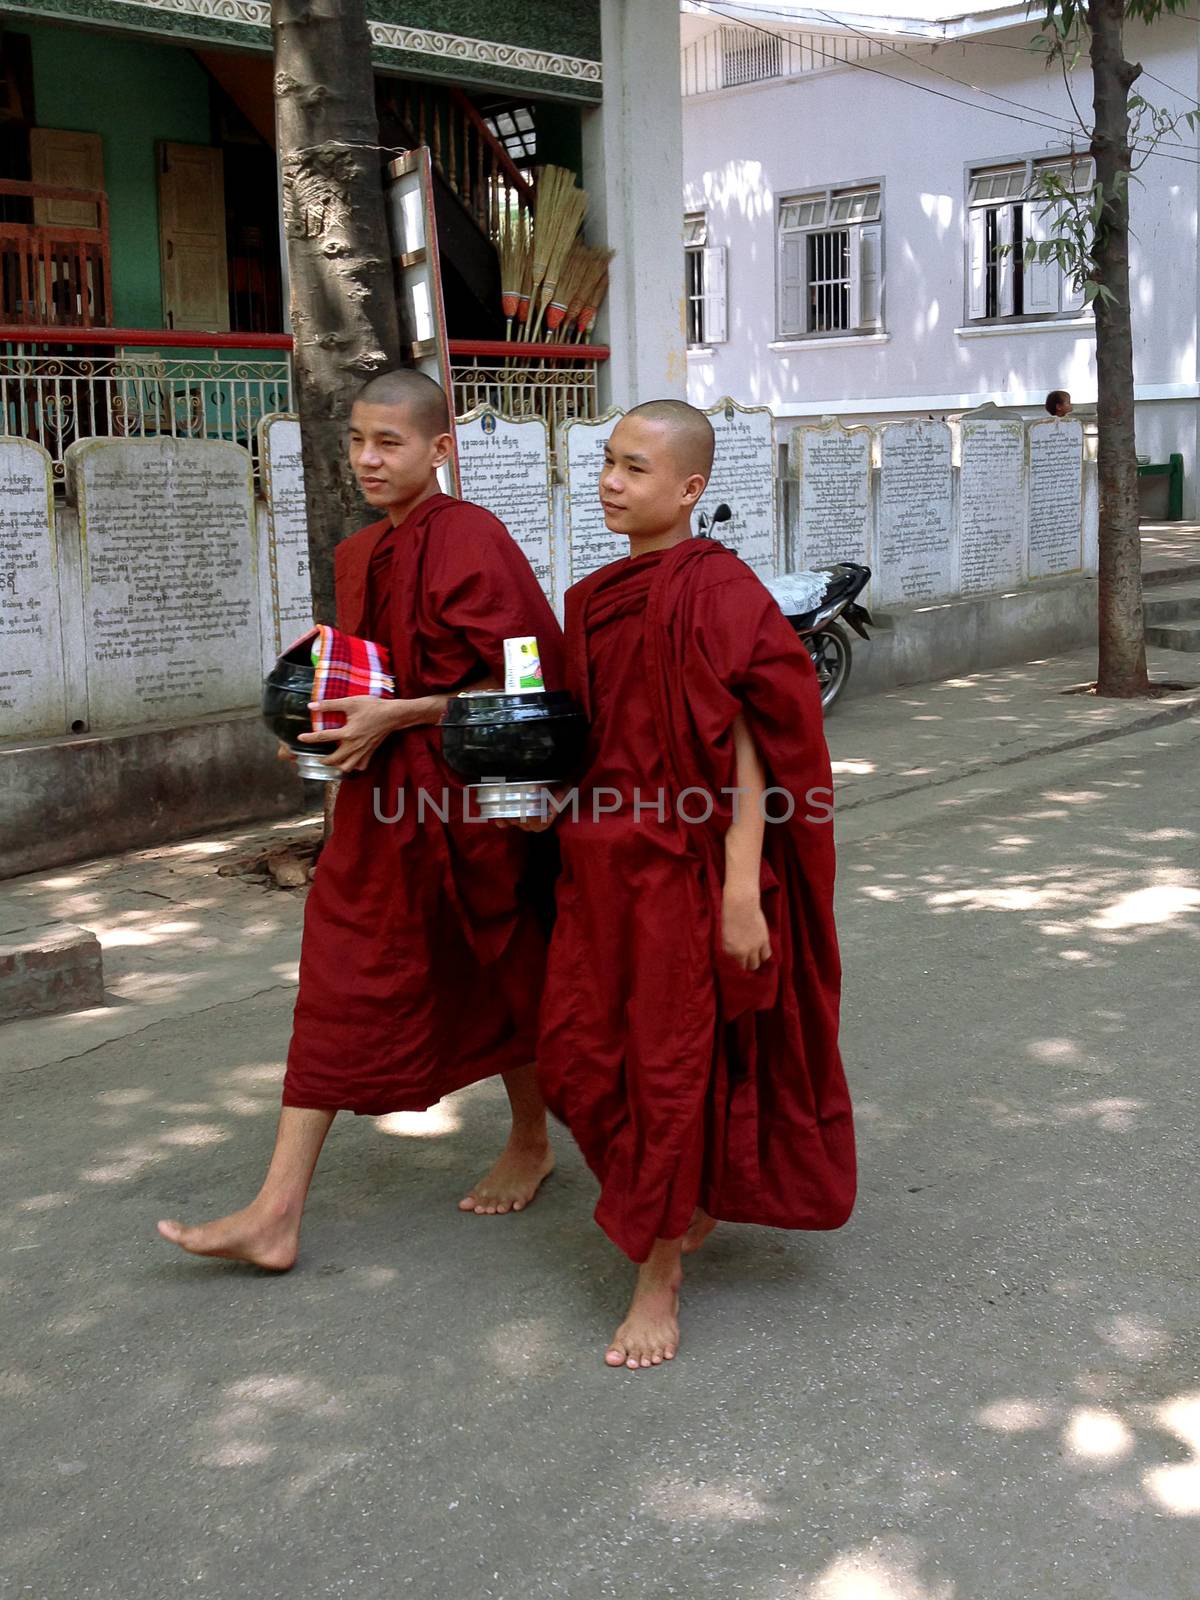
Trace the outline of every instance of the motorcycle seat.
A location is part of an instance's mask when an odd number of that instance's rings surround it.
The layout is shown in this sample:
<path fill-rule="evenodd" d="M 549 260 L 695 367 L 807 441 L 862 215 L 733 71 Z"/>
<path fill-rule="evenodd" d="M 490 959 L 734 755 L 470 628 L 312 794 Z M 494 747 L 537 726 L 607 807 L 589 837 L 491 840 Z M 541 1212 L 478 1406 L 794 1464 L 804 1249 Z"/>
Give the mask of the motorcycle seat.
<path fill-rule="evenodd" d="M 861 585 L 859 567 L 847 567 L 840 564 L 829 569 L 830 577 L 821 605 L 825 607 L 845 595 L 854 593 Z"/>

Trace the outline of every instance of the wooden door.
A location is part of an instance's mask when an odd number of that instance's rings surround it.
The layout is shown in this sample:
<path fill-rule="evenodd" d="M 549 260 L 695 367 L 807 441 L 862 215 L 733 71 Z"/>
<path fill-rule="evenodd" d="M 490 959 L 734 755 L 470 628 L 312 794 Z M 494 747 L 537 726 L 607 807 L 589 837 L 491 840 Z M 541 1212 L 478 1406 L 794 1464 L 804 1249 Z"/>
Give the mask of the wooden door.
<path fill-rule="evenodd" d="M 34 184 L 104 191 L 104 180 L 102 138 L 99 134 L 33 127 L 30 131 L 31 176 Z M 98 228 L 99 221 L 97 205 L 88 202 L 34 199 L 33 218 L 35 225 L 45 227 Z"/>
<path fill-rule="evenodd" d="M 229 296 L 222 151 L 210 147 L 165 143 L 159 146 L 159 221 L 165 327 L 173 329 L 221 332 L 229 330 Z"/>

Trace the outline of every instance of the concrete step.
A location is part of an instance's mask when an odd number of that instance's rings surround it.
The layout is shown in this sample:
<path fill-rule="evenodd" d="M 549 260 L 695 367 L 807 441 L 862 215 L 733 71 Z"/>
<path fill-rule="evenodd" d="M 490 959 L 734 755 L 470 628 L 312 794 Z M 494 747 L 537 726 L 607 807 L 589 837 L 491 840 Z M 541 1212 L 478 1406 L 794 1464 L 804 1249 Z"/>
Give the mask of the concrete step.
<path fill-rule="evenodd" d="M 1155 558 L 1144 558 L 1142 577 L 1144 589 L 1148 590 L 1200 581 L 1200 560 L 1187 559 L 1165 562 Z"/>
<path fill-rule="evenodd" d="M 1147 644 L 1173 650 L 1192 653 L 1200 653 L 1200 619 L 1192 622 L 1171 622 L 1146 626 L 1145 635 Z"/>
<path fill-rule="evenodd" d="M 1169 588 L 1154 588 L 1147 593 L 1145 599 L 1145 617 L 1147 624 L 1162 624 L 1200 619 L 1200 585 L 1189 585 Z"/>
<path fill-rule="evenodd" d="M 105 1004 L 101 946 L 92 931 L 61 923 L 43 923 L 30 926 L 30 912 L 18 909 L 5 916 L 0 912 L 0 1021 L 85 1009 Z"/>

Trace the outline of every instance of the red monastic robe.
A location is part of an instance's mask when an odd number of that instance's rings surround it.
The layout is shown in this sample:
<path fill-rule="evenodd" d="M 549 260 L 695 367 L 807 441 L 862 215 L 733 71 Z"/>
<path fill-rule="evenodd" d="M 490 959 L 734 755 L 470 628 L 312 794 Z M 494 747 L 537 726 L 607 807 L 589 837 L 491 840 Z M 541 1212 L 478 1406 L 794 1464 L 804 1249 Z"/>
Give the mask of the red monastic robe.
<path fill-rule="evenodd" d="M 567 596 L 568 684 L 591 715 L 589 762 L 576 817 L 566 810 L 558 828 L 564 863 L 542 1017 L 538 1071 L 549 1104 L 575 1136 L 601 1187 L 595 1220 L 634 1261 L 644 1261 L 656 1239 L 681 1236 L 698 1204 L 719 1219 L 795 1228 L 836 1228 L 847 1220 L 856 1191 L 852 1112 L 837 1044 L 841 967 L 833 916 L 834 855 L 831 776 L 815 674 L 806 651 L 757 577 L 726 547 L 701 539 L 609 566 L 574 587 Z M 719 935 L 725 842 L 737 779 L 732 726 L 743 712 L 772 786 L 795 797 L 793 817 L 765 827 L 761 887 L 774 958 L 757 973 L 747 973 L 723 954 Z M 785 815 L 787 796 L 770 796 L 769 815 Z M 679 817 L 703 815 L 711 795 L 713 817 L 690 826 Z"/>
<path fill-rule="evenodd" d="M 284 1105 L 376 1114 L 423 1109 L 464 1085 L 533 1060 L 546 951 L 545 937 L 530 888 L 530 858 L 538 843 L 520 832 L 463 820 L 462 783 L 444 764 L 438 727 L 421 726 L 387 737 L 365 770 L 340 783 L 331 837 L 321 856 L 306 909 L 299 987 L 283 1094 Z M 398 697 L 455 691 L 490 674 L 503 683 L 505 637 L 536 635 L 548 687 L 562 683 L 561 632 L 530 566 L 503 524 L 482 508 L 439 494 L 422 503 L 399 528 L 382 521 L 351 536 L 336 549 L 335 566 L 339 627 L 388 646 Z"/>

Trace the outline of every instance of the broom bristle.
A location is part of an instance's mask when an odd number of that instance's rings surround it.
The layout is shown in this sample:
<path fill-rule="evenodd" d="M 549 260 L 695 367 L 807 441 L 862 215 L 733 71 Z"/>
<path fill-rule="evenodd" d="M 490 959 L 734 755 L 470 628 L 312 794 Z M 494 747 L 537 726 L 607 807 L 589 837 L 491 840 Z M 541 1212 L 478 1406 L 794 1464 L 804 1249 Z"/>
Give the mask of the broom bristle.
<path fill-rule="evenodd" d="M 575 185 L 574 173 L 562 168 L 546 167 L 538 170 L 533 231 L 533 255 L 534 319 L 537 323 L 554 296 L 567 258 L 583 221 L 587 206 L 587 194 Z"/>
<path fill-rule="evenodd" d="M 576 339 L 585 338 L 590 332 L 607 292 L 609 275 L 609 263 L 615 254 L 614 250 L 603 248 L 592 252 L 594 269 L 582 307 L 573 319 Z"/>
<path fill-rule="evenodd" d="M 563 316 L 556 320 L 570 329 L 584 303 L 589 282 L 594 273 L 593 251 L 578 239 L 572 246 L 565 263 L 556 289 L 554 305 L 563 307 Z"/>
<path fill-rule="evenodd" d="M 498 244 L 500 268 L 502 305 L 506 316 L 513 317 L 530 260 L 532 244 L 529 215 L 521 210 L 507 215 Z"/>

